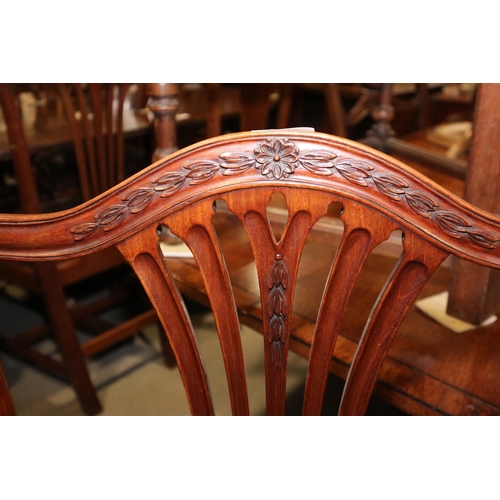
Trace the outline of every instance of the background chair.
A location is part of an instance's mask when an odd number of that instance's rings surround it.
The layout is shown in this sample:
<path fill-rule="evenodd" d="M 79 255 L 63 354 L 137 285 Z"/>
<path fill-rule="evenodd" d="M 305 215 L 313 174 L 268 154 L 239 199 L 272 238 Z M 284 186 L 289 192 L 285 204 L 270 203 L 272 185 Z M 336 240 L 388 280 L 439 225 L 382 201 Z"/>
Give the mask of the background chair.
<path fill-rule="evenodd" d="M 193 415 L 214 414 L 209 385 L 196 339 L 178 285 L 183 279 L 158 249 L 163 225 L 187 243 L 194 254 L 217 327 L 234 415 L 249 413 L 244 361 L 238 321 L 251 313 L 261 321 L 266 379 L 267 413 L 280 416 L 285 410 L 287 362 L 291 333 L 300 329 L 300 315 L 293 312 L 302 305 L 294 301 L 301 255 L 313 226 L 328 213 L 332 204 L 341 204 L 344 231 L 325 285 L 315 328 L 309 344 L 309 366 L 306 380 L 303 414 L 320 414 L 331 358 L 349 298 L 366 260 L 375 248 L 397 230 L 403 233 L 402 251 L 368 317 L 348 373 L 339 412 L 342 416 L 364 414 L 381 366 L 401 322 L 426 282 L 450 254 L 491 268 L 500 268 L 500 219 L 466 203 L 399 162 L 365 146 L 329 135 L 295 131 L 267 131 L 229 135 L 208 140 L 167 157 L 91 202 L 58 215 L 0 216 L 0 257 L 23 262 L 33 260 L 48 262 L 85 256 L 115 246 L 135 270 L 158 313 L 174 351 Z M 235 278 L 225 264 L 224 241 L 218 239 L 216 216 L 222 211 L 229 210 L 245 228 L 253 254 L 260 299 L 260 306 L 247 291 L 255 285 L 249 281 L 246 289 L 232 287 Z M 280 234 L 270 224 L 266 207 L 277 192 L 285 199 L 288 216 Z M 112 210 L 122 214 L 118 220 L 108 217 Z"/>
<path fill-rule="evenodd" d="M 75 390 L 83 410 L 88 414 L 99 413 L 101 407 L 87 369 L 85 358 L 96 354 L 129 337 L 157 319 L 155 312 L 136 286 L 130 286 L 130 270 L 117 250 L 111 247 L 101 252 L 79 258 L 57 262 L 0 262 L 0 276 L 10 284 L 18 285 L 33 297 L 35 306 L 42 305 L 46 323 L 13 336 L 3 336 L 0 341 L 1 349 L 71 383 Z M 115 185 L 150 162 L 148 149 L 140 156 L 136 150 L 126 149 L 125 133 L 131 132 L 130 120 L 136 120 L 130 108 L 126 114 L 126 107 L 131 105 L 130 96 L 131 84 L 57 84 L 42 88 L 59 109 L 55 111 L 66 117 L 65 127 L 60 128 L 71 144 L 39 154 L 34 163 L 25 138 L 18 92 L 14 85 L 0 84 L 0 101 L 10 140 L 20 211 L 25 214 L 33 214 L 65 208 L 88 200 Z M 102 288 L 106 293 L 89 302 L 87 296 L 76 296 L 74 285 L 99 275 Z M 61 357 L 42 353 L 38 348 L 38 343 L 49 336 L 54 336 Z M 127 302 L 129 315 L 113 321 L 103 317 L 102 313 Z M 110 220 L 119 220 L 120 213 L 108 213 Z M 79 341 L 76 331 L 85 333 L 85 340 Z M 45 169 L 41 169 L 40 156 L 43 157 Z M 42 194 L 41 185 L 48 188 Z M 150 126 L 148 121 L 146 127 L 149 134 Z M 169 347 L 164 345 L 166 354 Z"/>
<path fill-rule="evenodd" d="M 12 398 L 2 365 L 0 364 L 0 416 L 12 416 L 16 415 L 14 404 Z"/>

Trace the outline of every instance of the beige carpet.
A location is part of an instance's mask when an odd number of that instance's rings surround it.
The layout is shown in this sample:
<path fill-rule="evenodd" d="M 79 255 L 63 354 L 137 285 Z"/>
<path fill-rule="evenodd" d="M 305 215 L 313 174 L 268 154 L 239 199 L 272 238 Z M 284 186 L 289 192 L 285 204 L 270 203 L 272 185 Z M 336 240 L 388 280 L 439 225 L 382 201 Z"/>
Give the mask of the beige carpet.
<path fill-rule="evenodd" d="M 189 410 L 178 371 L 165 366 L 160 353 L 157 332 L 153 326 L 140 335 L 100 356 L 89 361 L 89 369 L 103 407 L 102 416 L 137 415 L 189 415 Z M 2 353 L 1 357 L 11 389 L 18 415 L 83 415 L 71 386 L 32 368 L 20 361 Z M 211 390 L 217 415 L 230 415 L 230 406 L 220 352 L 212 315 L 203 310 L 193 315 L 193 323 L 211 382 Z M 251 413 L 257 416 L 265 413 L 265 398 L 262 357 L 263 344 L 261 335 L 243 326 L 242 335 L 249 388 Z M 291 353 L 289 364 L 289 378 L 287 390 L 293 392 L 299 389 L 304 381 L 306 361 Z"/>

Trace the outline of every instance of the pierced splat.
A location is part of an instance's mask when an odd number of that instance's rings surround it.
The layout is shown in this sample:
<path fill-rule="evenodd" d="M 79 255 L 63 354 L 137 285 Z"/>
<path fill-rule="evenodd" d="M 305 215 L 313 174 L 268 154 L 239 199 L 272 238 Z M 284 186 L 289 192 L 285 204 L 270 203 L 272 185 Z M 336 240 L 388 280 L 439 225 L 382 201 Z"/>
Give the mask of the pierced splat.
<path fill-rule="evenodd" d="M 350 296 L 363 265 L 374 248 L 382 242 L 388 239 L 395 227 L 394 223 L 376 213 L 370 212 L 369 218 L 366 211 L 361 206 L 346 199 L 342 200 L 344 207 L 341 217 L 344 223 L 344 233 L 326 284 L 323 298 L 317 319 L 309 363 L 304 400 L 304 415 L 320 415 L 329 369 L 329 365 L 343 316 Z"/>
<path fill-rule="evenodd" d="M 210 300 L 220 341 L 233 414 L 248 415 L 249 408 L 239 320 L 263 332 L 267 414 L 284 415 L 289 348 L 309 358 L 303 412 L 308 415 L 319 415 L 336 342 L 344 351 L 341 361 L 349 371 L 340 410 L 341 415 L 363 414 L 385 357 L 401 322 L 427 280 L 449 254 L 500 270 L 500 218 L 472 207 L 399 162 L 359 144 L 323 134 L 297 131 L 265 131 L 222 136 L 185 149 L 159 162 L 102 195 L 73 210 L 50 215 L 0 215 L 0 258 L 24 261 L 50 261 L 84 256 L 115 245 L 132 265 L 156 309 L 172 345 L 193 415 L 214 414 L 208 380 L 187 310 L 179 290 Z M 341 323 L 355 283 L 367 259 L 395 231 L 402 231 L 405 236 L 398 262 L 382 288 L 358 342 L 357 336 L 345 337 Z M 329 272 L 320 277 L 325 288 L 313 330 L 313 318 L 293 313 L 301 256 L 314 259 L 323 250 L 322 243 L 338 249 Z M 164 223 L 191 248 L 197 264 L 166 261 L 160 250 L 157 228 Z M 343 205 L 341 242 L 330 232 L 313 242 L 321 250 L 310 253 L 306 240 L 325 215 L 331 213 L 332 203 Z M 214 202 L 221 199 L 232 214 L 226 226 L 232 238 L 231 220 L 238 220 L 244 228 L 246 247 L 241 240 L 220 243 L 214 222 Z M 279 235 L 274 233 L 268 206 L 273 196 L 283 198 L 288 212 Z M 258 288 L 253 275 L 235 276 L 227 271 L 225 259 L 233 265 L 255 263 Z M 190 280 L 189 266 L 196 271 L 196 279 Z M 353 359 L 355 342 L 359 345 Z M 221 248 L 233 253 L 224 255 Z M 175 274 L 185 269 L 186 275 Z"/>
<path fill-rule="evenodd" d="M 326 214 L 332 201 L 336 201 L 338 197 L 325 193 L 317 193 L 304 204 L 304 193 L 293 189 L 281 189 L 289 209 L 289 215 L 281 239 L 276 243 L 265 209 L 269 197 L 268 190 L 256 190 L 251 193 L 253 203 L 249 204 L 250 200 L 239 193 L 224 196 L 230 210 L 239 217 L 249 236 L 255 259 L 259 282 L 263 315 L 262 319 L 265 336 L 265 358 L 267 409 L 269 415 L 283 415 L 285 409 L 286 375 L 290 333 L 295 287 L 301 254 L 309 232 L 317 221 Z"/>
<path fill-rule="evenodd" d="M 289 215 L 288 208 L 283 193 L 277 192 L 272 195 L 266 211 L 269 222 L 276 241 L 279 242 L 283 234 Z"/>

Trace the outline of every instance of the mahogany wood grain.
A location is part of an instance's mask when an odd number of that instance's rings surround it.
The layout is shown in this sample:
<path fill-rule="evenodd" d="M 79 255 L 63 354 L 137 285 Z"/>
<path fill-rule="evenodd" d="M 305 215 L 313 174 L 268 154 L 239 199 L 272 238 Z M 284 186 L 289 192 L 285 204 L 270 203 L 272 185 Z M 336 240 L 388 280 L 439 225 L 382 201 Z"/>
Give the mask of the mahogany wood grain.
<path fill-rule="evenodd" d="M 474 130 L 466 177 L 464 199 L 483 209 L 496 214 L 500 214 L 500 198 L 498 194 L 500 186 L 500 84 L 489 83 L 479 85 L 473 128 Z M 450 295 L 448 309 L 448 313 L 472 324 L 479 324 L 495 313 L 500 303 L 500 272 L 481 267 L 459 260 L 455 262 L 453 278 L 450 288 Z"/>
<path fill-rule="evenodd" d="M 178 95 L 179 91 L 178 84 L 172 83 L 155 83 L 151 84 L 147 84 L 146 92 L 149 97 L 148 102 L 148 106 L 155 115 L 154 123 L 156 143 L 156 147 L 152 157 L 154 162 L 172 153 L 177 150 L 177 128 L 175 118 L 179 105 Z"/>
<path fill-rule="evenodd" d="M 9 137 L 10 150 L 12 151 L 15 175 L 18 180 L 18 195 L 21 205 L 26 213 L 39 213 L 42 211 L 35 179 L 32 172 L 32 167 L 29 153 L 24 133 L 19 101 L 12 87 L 4 84 L 0 86 L 0 102 Z"/>
<path fill-rule="evenodd" d="M 496 377 L 497 367 L 500 362 L 500 322 L 459 336 L 420 312 L 412 306 L 394 339 L 380 372 L 374 394 L 407 413 L 415 415 L 500 415 L 500 393 Z M 312 229 L 309 243 L 305 246 L 298 278 L 289 349 L 309 360 L 318 310 L 321 303 L 325 278 L 328 274 L 337 245 L 337 238 L 332 236 L 325 223 Z M 343 318 L 334 351 L 327 354 L 330 372 L 345 380 L 370 309 L 398 257 L 381 246 L 376 248 L 367 260 L 353 291 Z M 237 228 L 237 218 L 219 214 L 216 227 L 224 252 L 226 263 L 233 278 L 234 294 L 241 321 L 257 331 L 262 331 L 262 313 L 259 301 L 259 292 L 252 271 L 252 253 L 245 240 L 243 227 Z M 168 264 L 183 294 L 205 305 L 209 305 L 201 276 L 193 259 L 169 259 Z M 427 297 L 448 289 L 450 276 L 450 267 L 446 260 L 426 285 L 419 298 Z"/>
<path fill-rule="evenodd" d="M 372 392 L 399 392 L 405 368 L 416 362 L 430 363 L 425 348 L 415 361 L 415 352 L 428 340 L 411 306 L 427 281 L 447 269 L 440 265 L 449 254 L 492 268 L 500 269 L 500 218 L 470 205 L 395 159 L 358 143 L 325 134 L 290 130 L 232 134 L 210 139 L 174 153 L 79 207 L 51 215 L 0 215 L 0 259 L 48 261 L 80 257 L 115 245 L 132 265 L 156 309 L 175 354 L 192 413 L 206 416 L 214 413 L 207 376 L 182 294 L 188 290 L 214 309 L 234 414 L 248 414 L 248 401 L 237 316 L 262 331 L 266 376 L 267 410 L 269 415 L 285 414 L 285 384 L 289 348 L 309 357 L 304 414 L 320 414 L 327 364 L 339 366 L 347 379 L 340 415 L 363 415 Z M 338 203 L 344 207 L 340 217 L 345 227 L 338 251 L 326 242 L 309 244 L 316 224 Z M 164 225 L 188 244 L 197 262 L 164 258 L 158 245 Z M 413 379 L 438 380 L 422 369 L 407 370 L 406 394 L 413 394 L 413 411 L 432 412 L 420 385 L 413 386 Z M 277 192 L 284 198 L 288 215 L 281 236 L 276 236 L 266 208 Z M 397 230 L 404 235 L 400 258 L 387 258 L 369 251 Z M 468 399 L 483 413 L 496 411 L 481 385 Z M 231 237 L 219 238 L 218 220 L 228 212 L 233 213 L 241 231 L 233 224 L 226 226 Z M 475 363 L 492 363 L 494 359 L 469 359 L 470 367 L 457 376 L 472 378 L 471 383 L 480 385 Z M 412 315 L 410 334 L 397 341 L 397 329 Z M 435 350 L 446 350 L 449 337 L 433 338 Z M 445 395 L 442 399 L 448 411 L 457 409 Z M 397 377 L 391 379 L 390 362 L 397 365 Z M 471 341 L 465 338 L 459 347 L 464 350 Z M 435 362 L 434 372 L 446 369 Z M 243 241 L 249 243 L 247 252 L 242 250 Z M 302 259 L 309 260 L 309 267 L 302 267 Z M 331 254 L 330 264 L 321 260 Z M 218 209 L 221 200 L 228 209 Z"/>
<path fill-rule="evenodd" d="M 80 304 L 67 297 L 67 286 L 112 269 L 129 270 L 117 248 L 111 247 L 101 252 L 79 258 L 55 262 L 22 262 L 0 261 L 0 275 L 5 279 L 39 295 L 44 303 L 45 323 L 43 327 L 28 330 L 10 338 L 0 338 L 0 348 L 55 376 L 70 382 L 85 413 L 97 414 L 101 407 L 87 369 L 85 358 L 103 350 L 132 335 L 141 327 L 158 320 L 152 307 L 146 312 L 117 326 L 104 327 L 102 322 L 86 318 L 84 329 L 83 315 L 96 314 L 108 309 L 111 303 L 107 297 L 97 301 L 93 310 L 88 307 L 80 308 Z M 73 140 L 79 175 L 80 200 L 87 201 L 125 179 L 124 135 L 124 110 L 129 84 L 54 84 L 49 87 L 59 99 L 66 115 L 67 132 Z M 31 161 L 31 153 L 24 132 L 31 129 L 22 121 L 20 113 L 21 105 L 13 85 L 0 83 L 0 103 L 6 121 L 22 212 L 34 214 L 43 212 L 40 193 L 37 188 L 35 169 Z M 35 343 L 47 336 L 53 336 L 62 358 L 61 362 L 39 352 Z M 80 345 L 76 335 L 76 325 L 82 330 L 98 336 Z M 116 296 L 131 300 L 131 293 Z"/>
<path fill-rule="evenodd" d="M 2 365 L 0 364 L 0 416 L 15 416 L 16 412 L 10 391 L 7 383 Z"/>
<path fill-rule="evenodd" d="M 50 151 L 57 147 L 67 148 L 72 146 L 73 140 L 66 115 L 56 88 L 57 84 L 30 84 L 26 86 L 11 85 L 12 90 L 20 98 L 19 109 L 21 113 L 26 145 L 29 151 L 33 155 Z M 150 134 L 151 124 L 149 117 L 144 111 L 144 104 L 138 101 L 142 92 L 142 85 L 129 86 L 130 90 L 126 97 L 126 106 L 124 106 L 123 127 L 124 135 L 129 139 L 144 137 Z M 0 160 L 12 159 L 12 152 L 7 130 L 0 128 Z M 37 96 L 33 96 L 36 90 Z"/>

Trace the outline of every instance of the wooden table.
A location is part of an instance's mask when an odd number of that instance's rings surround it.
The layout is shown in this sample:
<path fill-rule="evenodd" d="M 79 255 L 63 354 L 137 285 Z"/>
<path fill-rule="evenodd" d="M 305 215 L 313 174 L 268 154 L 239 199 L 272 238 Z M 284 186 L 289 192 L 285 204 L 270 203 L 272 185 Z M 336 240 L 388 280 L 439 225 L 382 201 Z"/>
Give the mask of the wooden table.
<path fill-rule="evenodd" d="M 21 110 L 26 141 L 31 154 L 36 154 L 54 147 L 72 145 L 72 140 L 70 130 L 61 103 L 57 100 L 48 103 L 46 99 L 37 100 L 31 92 L 20 92 Z M 148 133 L 151 129 L 151 118 L 146 109 L 135 110 L 130 103 L 124 107 L 124 131 L 128 138 Z M 0 160 L 6 160 L 11 158 L 9 139 L 0 107 Z"/>
<path fill-rule="evenodd" d="M 375 392 L 377 396 L 405 412 L 415 415 L 500 415 L 500 381 L 497 373 L 500 362 L 500 322 L 460 335 L 451 332 L 423 314 L 413 306 L 396 337 L 381 370 Z M 306 245 L 298 281 L 290 349 L 301 356 L 307 357 L 313 332 L 317 307 L 320 302 L 323 288 L 339 238 L 339 219 L 332 218 L 325 221 L 312 232 L 310 240 Z M 396 260 L 400 240 L 396 237 L 371 256 L 355 288 L 337 344 L 331 358 L 331 372 L 341 378 L 345 378 L 364 325 L 377 294 Z M 235 299 L 243 323 L 259 331 L 261 327 L 261 311 L 257 289 L 258 285 L 251 252 L 244 232 L 236 218 L 225 210 L 216 214 L 216 225 L 235 289 Z M 208 306 L 203 284 L 194 259 L 169 259 L 169 263 L 183 295 Z M 420 298 L 447 290 L 451 265 L 448 259 L 423 290 Z M 279 209 L 275 218 L 279 224 Z"/>

